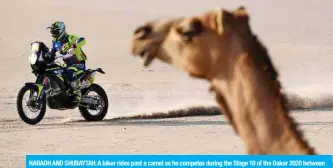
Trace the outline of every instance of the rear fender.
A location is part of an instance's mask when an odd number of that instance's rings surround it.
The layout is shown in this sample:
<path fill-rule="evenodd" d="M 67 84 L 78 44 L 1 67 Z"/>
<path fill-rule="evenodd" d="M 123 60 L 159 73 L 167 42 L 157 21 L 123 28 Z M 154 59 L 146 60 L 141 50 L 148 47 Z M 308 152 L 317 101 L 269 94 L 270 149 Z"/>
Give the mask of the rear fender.
<path fill-rule="evenodd" d="M 102 74 L 106 74 L 105 73 L 102 69 L 103 68 L 98 68 L 94 69 L 88 69 L 88 71 L 89 73 L 98 72 Z"/>
<path fill-rule="evenodd" d="M 96 68 L 98 69 L 90 69 L 86 70 L 86 74 L 81 80 L 82 84 L 81 89 L 84 89 L 89 87 L 94 83 L 95 79 L 95 73 L 98 72 L 102 74 L 106 74 L 105 73 L 101 68 Z"/>
<path fill-rule="evenodd" d="M 106 74 L 105 73 L 102 69 L 103 68 L 98 68 L 94 70 L 102 74 Z"/>

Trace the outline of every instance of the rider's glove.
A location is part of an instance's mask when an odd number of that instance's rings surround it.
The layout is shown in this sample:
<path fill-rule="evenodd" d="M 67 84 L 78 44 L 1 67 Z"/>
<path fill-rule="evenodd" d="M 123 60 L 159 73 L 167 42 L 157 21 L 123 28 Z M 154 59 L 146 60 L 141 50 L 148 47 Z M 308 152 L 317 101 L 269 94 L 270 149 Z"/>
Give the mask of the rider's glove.
<path fill-rule="evenodd" d="M 52 62 L 55 56 L 55 54 L 54 53 L 50 51 L 51 52 L 46 53 L 45 58 L 46 61 L 51 62 Z"/>

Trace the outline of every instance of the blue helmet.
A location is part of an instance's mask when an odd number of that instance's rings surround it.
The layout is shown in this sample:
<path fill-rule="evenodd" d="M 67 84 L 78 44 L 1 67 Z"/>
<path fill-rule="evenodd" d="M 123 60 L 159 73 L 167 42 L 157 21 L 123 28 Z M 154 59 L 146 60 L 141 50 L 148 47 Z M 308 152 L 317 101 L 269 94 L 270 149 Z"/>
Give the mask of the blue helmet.
<path fill-rule="evenodd" d="M 46 28 L 52 29 L 50 31 L 50 32 L 52 36 L 53 37 L 57 40 L 59 41 L 63 41 L 63 40 L 67 33 L 66 31 L 66 27 L 64 23 L 64 22 L 61 21 L 57 21 L 55 22 L 50 26 Z"/>

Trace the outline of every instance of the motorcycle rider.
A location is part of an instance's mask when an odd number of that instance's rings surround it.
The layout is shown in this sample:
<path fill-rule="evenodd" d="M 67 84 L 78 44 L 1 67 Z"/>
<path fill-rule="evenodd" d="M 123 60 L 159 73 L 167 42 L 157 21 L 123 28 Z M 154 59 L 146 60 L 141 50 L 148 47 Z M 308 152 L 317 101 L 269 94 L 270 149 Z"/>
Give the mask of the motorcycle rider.
<path fill-rule="evenodd" d="M 56 21 L 50 26 L 46 28 L 49 29 L 52 36 L 52 46 L 50 50 L 46 56 L 47 59 L 53 60 L 56 52 L 59 51 L 65 64 L 67 65 L 66 70 L 66 76 L 69 81 L 73 91 L 74 97 L 74 102 L 79 102 L 81 99 L 81 92 L 79 88 L 81 86 L 80 77 L 83 75 L 86 68 L 86 60 L 87 58 L 81 47 L 86 44 L 86 38 L 75 35 L 67 33 L 65 24 L 61 21 Z"/>

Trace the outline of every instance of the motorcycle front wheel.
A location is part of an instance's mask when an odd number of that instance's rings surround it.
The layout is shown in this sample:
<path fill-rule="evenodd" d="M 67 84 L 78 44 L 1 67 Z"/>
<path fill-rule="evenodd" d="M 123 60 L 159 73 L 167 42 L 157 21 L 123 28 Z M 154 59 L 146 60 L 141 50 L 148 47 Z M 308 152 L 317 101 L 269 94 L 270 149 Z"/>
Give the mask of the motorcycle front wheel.
<path fill-rule="evenodd" d="M 17 97 L 17 107 L 18 113 L 21 119 L 26 123 L 30 125 L 34 125 L 40 122 L 44 117 L 46 110 L 46 104 L 45 100 L 42 100 L 42 104 L 37 101 L 38 88 L 32 85 L 24 85 L 19 91 Z M 27 114 L 24 109 L 26 106 L 29 111 L 31 112 L 29 113 L 34 115 L 32 118 L 31 115 Z M 27 92 L 29 97 L 25 99 L 24 97 Z M 27 100 L 26 104 L 22 101 Z"/>
<path fill-rule="evenodd" d="M 99 121 L 103 120 L 106 115 L 108 111 L 108 98 L 106 93 L 102 87 L 96 84 L 92 84 L 85 93 L 83 97 L 88 97 L 89 99 L 93 99 L 99 103 L 95 104 L 89 104 L 85 106 L 81 106 L 80 105 L 79 110 L 83 118 L 87 121 Z M 92 92 L 94 92 L 98 95 L 93 96 L 87 95 Z"/>

